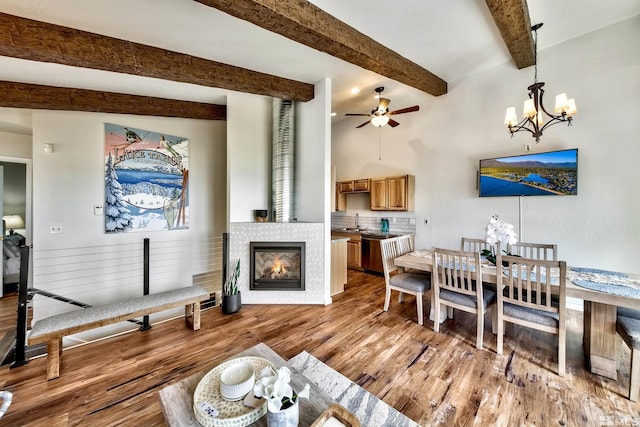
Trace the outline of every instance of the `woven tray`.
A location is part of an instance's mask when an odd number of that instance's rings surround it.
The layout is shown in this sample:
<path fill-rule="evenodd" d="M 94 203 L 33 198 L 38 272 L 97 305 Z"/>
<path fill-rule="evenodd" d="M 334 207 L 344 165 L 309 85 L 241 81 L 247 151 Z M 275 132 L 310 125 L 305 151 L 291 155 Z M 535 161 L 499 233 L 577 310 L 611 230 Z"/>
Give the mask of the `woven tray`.
<path fill-rule="evenodd" d="M 204 376 L 198 384 L 195 390 L 193 399 L 194 403 L 193 408 L 196 419 L 205 427 L 244 427 L 256 421 L 267 413 L 267 408 L 266 399 L 258 408 L 251 408 L 244 405 L 243 400 L 235 401 L 228 401 L 222 398 L 220 391 L 220 375 L 225 368 L 235 363 L 243 361 L 250 363 L 254 367 L 255 373 L 257 378 L 264 367 L 269 366 L 276 370 L 275 365 L 266 359 L 259 357 L 248 356 L 231 359 L 215 367 Z M 201 402 L 206 402 L 218 411 L 218 415 L 214 417 L 207 414 L 200 406 Z"/>

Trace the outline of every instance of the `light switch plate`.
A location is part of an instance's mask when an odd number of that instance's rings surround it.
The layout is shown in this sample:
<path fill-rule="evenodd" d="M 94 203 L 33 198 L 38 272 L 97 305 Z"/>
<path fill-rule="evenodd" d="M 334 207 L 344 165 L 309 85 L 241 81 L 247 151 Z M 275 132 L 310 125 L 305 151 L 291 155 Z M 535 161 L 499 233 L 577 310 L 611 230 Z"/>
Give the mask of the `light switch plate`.
<path fill-rule="evenodd" d="M 101 205 L 94 205 L 94 215 L 98 216 L 103 215 L 103 206 Z"/>

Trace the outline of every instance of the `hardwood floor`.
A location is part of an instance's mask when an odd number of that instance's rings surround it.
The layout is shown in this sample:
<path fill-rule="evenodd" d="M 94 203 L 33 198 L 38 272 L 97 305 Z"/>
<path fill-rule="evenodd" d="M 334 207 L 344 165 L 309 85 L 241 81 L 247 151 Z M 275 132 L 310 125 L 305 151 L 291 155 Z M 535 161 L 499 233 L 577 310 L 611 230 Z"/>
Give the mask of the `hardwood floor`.
<path fill-rule="evenodd" d="M 488 317 L 483 350 L 475 350 L 475 323 L 472 316 L 458 311 L 454 320 L 446 320 L 438 334 L 433 333 L 430 320 L 418 326 L 414 297 L 406 297 L 404 303 L 398 304 L 395 292 L 389 312 L 383 312 L 384 278 L 349 271 L 349 282 L 344 293 L 335 296 L 331 306 L 307 306 L 245 305 L 237 315 L 223 315 L 217 307 L 202 312 L 202 330 L 193 332 L 186 327 L 182 318 L 155 325 L 150 331 L 126 334 L 64 351 L 60 379 L 46 381 L 46 359 L 38 358 L 21 368 L 0 367 L 0 388 L 14 392 L 13 404 L 0 423 L 4 426 L 162 426 L 164 421 L 158 398 L 158 389 L 197 372 L 210 369 L 226 358 L 262 341 L 287 359 L 306 350 L 420 424 L 427 426 L 486 426 L 549 425 L 570 426 L 637 425 L 640 421 L 640 405 L 625 399 L 629 368 L 629 350 L 623 348 L 618 382 L 594 375 L 586 370 L 581 345 L 581 313 L 571 311 L 568 334 L 566 378 L 557 377 L 557 349 L 553 336 L 508 325 L 506 331 L 504 355 L 498 356 Z M 15 297 L 0 299 L 3 322 L 7 320 L 6 312 L 15 309 Z"/>

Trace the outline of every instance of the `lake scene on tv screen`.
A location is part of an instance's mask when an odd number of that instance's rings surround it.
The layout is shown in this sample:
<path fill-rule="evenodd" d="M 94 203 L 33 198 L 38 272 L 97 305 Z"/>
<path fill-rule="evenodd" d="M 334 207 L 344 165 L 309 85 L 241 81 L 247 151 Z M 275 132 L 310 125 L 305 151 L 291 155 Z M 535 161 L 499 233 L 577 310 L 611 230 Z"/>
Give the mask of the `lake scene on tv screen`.
<path fill-rule="evenodd" d="M 479 188 L 481 197 L 494 196 L 528 196 L 551 195 L 577 195 L 577 149 L 566 150 L 482 160 L 480 162 L 480 177 Z"/>

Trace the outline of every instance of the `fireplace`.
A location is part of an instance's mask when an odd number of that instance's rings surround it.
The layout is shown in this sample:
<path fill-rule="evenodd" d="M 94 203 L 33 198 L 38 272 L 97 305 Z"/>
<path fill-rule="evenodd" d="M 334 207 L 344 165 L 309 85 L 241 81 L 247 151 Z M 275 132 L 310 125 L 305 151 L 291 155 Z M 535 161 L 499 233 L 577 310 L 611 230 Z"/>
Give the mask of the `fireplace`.
<path fill-rule="evenodd" d="M 305 290 L 304 280 L 305 276 L 305 242 L 250 242 L 250 290 Z"/>

